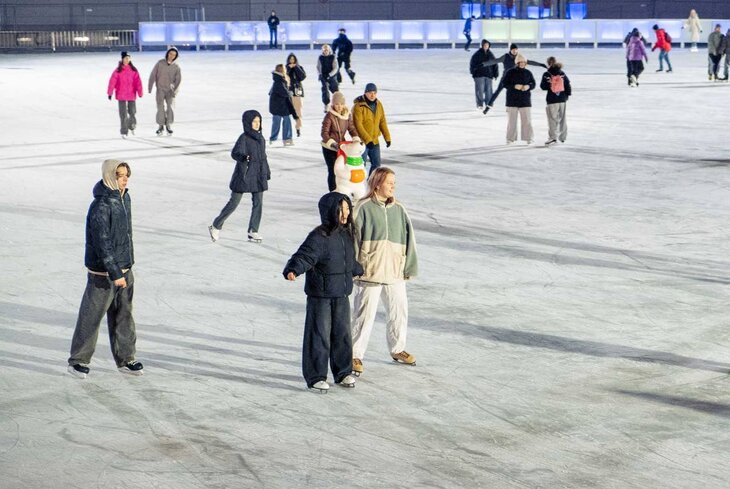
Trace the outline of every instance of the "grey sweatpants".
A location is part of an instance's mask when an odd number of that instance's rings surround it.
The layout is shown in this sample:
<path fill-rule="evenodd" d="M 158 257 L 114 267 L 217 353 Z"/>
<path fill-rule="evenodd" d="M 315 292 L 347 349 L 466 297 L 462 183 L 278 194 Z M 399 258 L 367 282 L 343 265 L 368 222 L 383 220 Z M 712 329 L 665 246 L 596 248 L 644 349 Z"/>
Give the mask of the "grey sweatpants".
<path fill-rule="evenodd" d="M 523 141 L 531 142 L 534 138 L 533 130 L 531 122 L 531 107 L 513 107 L 507 106 L 508 121 L 507 134 L 506 136 L 507 142 L 513 142 L 517 140 L 517 119 L 519 114 L 521 125 L 520 134 Z"/>
<path fill-rule="evenodd" d="M 101 321 L 106 314 L 112 353 L 118 368 L 135 360 L 136 348 L 136 331 L 135 324 L 132 314 L 132 304 L 134 289 L 134 275 L 130 269 L 124 276 L 127 283 L 127 288 L 115 286 L 109 277 L 88 273 L 86 288 L 81 303 L 78 317 L 72 341 L 70 356 L 68 360 L 69 365 L 82 364 L 89 364 L 96 346 Z"/>
<path fill-rule="evenodd" d="M 121 127 L 119 132 L 123 135 L 127 135 L 129 130 L 133 131 L 136 127 L 136 101 L 126 101 L 118 100 L 118 108 Z"/>
<path fill-rule="evenodd" d="M 558 140 L 562 142 L 566 141 L 567 135 L 566 110 L 566 102 L 546 105 L 546 110 L 548 122 L 548 126 L 549 140 Z"/>
<path fill-rule="evenodd" d="M 248 228 L 248 232 L 258 232 L 262 216 L 263 196 L 263 192 L 252 192 L 252 208 Z M 220 213 L 213 221 L 213 226 L 218 230 L 222 229 L 223 225 L 226 220 L 237 208 L 243 196 L 243 193 L 232 192 L 229 200 Z"/>
<path fill-rule="evenodd" d="M 175 102 L 174 92 L 170 90 L 163 91 L 158 89 L 156 92 L 156 105 L 157 103 L 156 121 L 159 126 L 171 127 L 174 121 L 174 100 Z"/>

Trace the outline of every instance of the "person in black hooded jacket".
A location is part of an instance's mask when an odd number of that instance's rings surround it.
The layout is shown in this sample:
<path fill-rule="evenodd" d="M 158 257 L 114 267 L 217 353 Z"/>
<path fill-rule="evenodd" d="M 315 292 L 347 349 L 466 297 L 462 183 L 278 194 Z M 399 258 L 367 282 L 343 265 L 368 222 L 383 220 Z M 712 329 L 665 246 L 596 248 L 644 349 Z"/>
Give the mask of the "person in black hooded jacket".
<path fill-rule="evenodd" d="M 472 55 L 469 68 L 475 84 L 476 105 L 478 109 L 483 110 L 484 106 L 492 98 L 492 84 L 494 79 L 498 78 L 499 74 L 499 69 L 498 65 L 485 66 L 484 63 L 496 59 L 490 48 L 490 42 L 484 38 L 481 42 L 481 48 Z"/>
<path fill-rule="evenodd" d="M 272 72 L 273 83 L 269 93 L 269 111 L 272 115 L 272 127 L 271 131 L 270 144 L 277 140 L 283 122 L 283 142 L 284 146 L 288 146 L 293 145 L 291 121 L 288 116 L 292 115 L 296 121 L 299 118 L 293 104 L 289 90 L 289 84 L 290 82 L 283 64 L 278 64 Z"/>
<path fill-rule="evenodd" d="M 351 215 L 352 205 L 348 196 L 337 192 L 330 192 L 321 198 L 318 205 L 322 224 L 313 230 L 286 264 L 282 274 L 287 280 L 294 281 L 298 275 L 306 273 L 304 288 L 307 300 L 302 363 L 303 375 L 309 389 L 328 391 L 327 368 L 329 360 L 335 382 L 345 387 L 354 387 L 355 379 L 352 375 L 352 342 L 350 328 L 351 319 L 349 297 L 353 288 L 353 277 L 363 275 L 363 269 L 355 258 L 354 233 Z"/>
<path fill-rule="evenodd" d="M 262 237 L 258 232 L 262 216 L 263 192 L 268 190 L 268 182 L 271 176 L 266 154 L 266 142 L 261 131 L 261 114 L 255 110 L 246 110 L 242 116 L 242 121 L 244 132 L 240 135 L 231 152 L 231 156 L 236 162 L 234 170 L 229 186 L 231 193 L 228 203 L 224 207 L 208 229 L 213 242 L 218 241 L 220 231 L 225 221 L 235 210 L 238 206 L 244 193 L 252 193 L 252 208 L 248 228 L 248 240 L 254 242 L 262 242 Z"/>
<path fill-rule="evenodd" d="M 494 103 L 503 89 L 505 88 L 504 79 L 508 71 L 516 66 L 516 59 L 519 54 L 519 48 L 516 44 L 512 43 L 508 52 L 498 58 L 487 61 L 482 64 L 487 67 L 501 63 L 503 64 L 503 77 L 500 81 L 497 88 L 488 102 L 483 112 L 485 114 L 493 107 Z M 528 60 L 526 65 L 539 66 L 548 69 L 547 65 L 541 63 Z"/>

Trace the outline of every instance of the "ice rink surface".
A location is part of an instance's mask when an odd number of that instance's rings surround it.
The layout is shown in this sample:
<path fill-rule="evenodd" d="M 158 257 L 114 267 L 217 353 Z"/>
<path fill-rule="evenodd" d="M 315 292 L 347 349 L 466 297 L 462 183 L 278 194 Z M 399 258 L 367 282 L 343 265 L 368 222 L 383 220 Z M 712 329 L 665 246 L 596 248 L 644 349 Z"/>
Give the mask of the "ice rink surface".
<path fill-rule="evenodd" d="M 523 54 L 542 61 L 551 53 L 562 61 L 575 89 L 568 105 L 568 143 L 546 149 L 545 91 L 533 92 L 533 118 L 538 146 L 505 146 L 504 95 L 487 117 L 476 112 L 467 54 L 462 50 L 358 50 L 352 55 L 358 83 L 341 86 L 349 101 L 362 92 L 365 82 L 377 82 L 394 140 L 382 160 L 397 171 L 397 195 L 414 219 L 421 272 L 409 285 L 410 321 L 407 349 L 419 359 L 416 368 L 392 364 L 386 348 L 383 315 L 379 315 L 357 387 L 319 395 L 306 391 L 300 368 L 305 301 L 302 279 L 286 283 L 281 274 L 284 264 L 319 219 L 315 203 L 326 190 L 326 173 L 318 140 L 322 112 L 315 66 L 318 51 L 297 51 L 307 72 L 304 127 L 293 148 L 269 147 L 272 181 L 264 199 L 263 244 L 251 244 L 244 239 L 251 201 L 247 199 L 225 225 L 218 243 L 211 243 L 206 229 L 228 198 L 232 146 L 241 130 L 241 111 L 254 107 L 264 114 L 264 132 L 268 137 L 270 72 L 286 52 L 180 52 L 182 75 L 174 137 L 155 137 L 154 94 L 139 100 L 136 137 L 120 139 L 116 103 L 106 100 L 106 85 L 119 53 L 0 56 L 0 88 L 4 94 L 0 140 L 0 478 L 1 488 L 383 488 L 727 488 L 730 484 L 729 295 L 730 287 L 728 114 L 730 85 L 706 81 L 706 53 L 672 50 L 673 73 L 656 73 L 656 52 L 636 89 L 626 87 L 623 52 L 618 49 L 527 49 Z M 66 359 L 84 285 L 84 221 L 104 158 L 128 160 L 135 230 L 137 347 L 146 375 L 136 379 L 115 370 L 104 322 L 88 380 L 79 380 L 66 373 Z M 160 51 L 133 54 L 145 84 Z"/>

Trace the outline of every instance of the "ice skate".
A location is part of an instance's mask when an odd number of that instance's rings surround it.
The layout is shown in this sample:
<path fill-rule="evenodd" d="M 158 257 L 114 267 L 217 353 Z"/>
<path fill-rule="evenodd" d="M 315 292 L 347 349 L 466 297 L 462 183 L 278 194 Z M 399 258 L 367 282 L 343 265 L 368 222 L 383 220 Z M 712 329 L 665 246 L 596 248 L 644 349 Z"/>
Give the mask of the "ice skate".
<path fill-rule="evenodd" d="M 90 370 L 87 365 L 83 364 L 68 365 L 68 372 L 78 378 L 82 379 L 86 379 L 88 374 Z"/>
<path fill-rule="evenodd" d="M 136 361 L 132 361 L 120 367 L 118 367 L 118 371 L 128 375 L 139 376 L 143 375 L 143 366 L 141 362 Z"/>
<path fill-rule="evenodd" d="M 173 134 L 173 131 L 170 126 L 166 126 L 167 135 L 170 136 Z"/>
<path fill-rule="evenodd" d="M 486 106 L 483 111 L 483 115 L 484 114 L 486 115 L 492 107 L 493 106 L 487 105 Z"/>
<path fill-rule="evenodd" d="M 545 142 L 545 146 L 547 146 L 549 147 L 554 145 L 557 144 L 557 140 L 555 139 L 549 139 L 549 140 Z"/>
<path fill-rule="evenodd" d="M 212 225 L 211 224 L 208 228 L 209 232 L 212 242 L 216 242 L 219 238 L 219 236 L 220 230 L 216 228 Z"/>
<path fill-rule="evenodd" d="M 638 85 L 638 81 L 636 75 L 631 74 L 629 86 L 633 87 L 637 87 Z"/>
<path fill-rule="evenodd" d="M 353 358 L 352 373 L 357 377 L 358 377 L 362 374 L 364 370 L 363 365 L 361 360 L 357 358 Z"/>
<path fill-rule="evenodd" d="M 164 128 L 162 125 L 159 125 L 157 131 L 156 129 L 156 134 L 157 136 L 161 136 L 163 134 Z"/>
<path fill-rule="evenodd" d="M 353 375 L 347 375 L 342 379 L 340 380 L 339 385 L 342 387 L 349 388 L 353 388 L 355 387 L 356 379 Z"/>
<path fill-rule="evenodd" d="M 248 235 L 248 239 L 250 242 L 261 243 L 263 239 L 262 235 L 261 235 L 257 232 L 249 232 Z"/>
<path fill-rule="evenodd" d="M 283 141 L 283 145 L 286 147 L 287 146 L 293 146 L 294 144 L 292 139 L 288 139 Z"/>
<path fill-rule="evenodd" d="M 391 354 L 393 361 L 402 364 L 416 366 L 416 360 L 414 356 L 405 351 L 398 352 L 400 353 Z"/>
<path fill-rule="evenodd" d="M 319 381 L 307 389 L 311 391 L 320 393 L 325 394 L 327 393 L 330 387 L 330 385 L 325 381 Z"/>

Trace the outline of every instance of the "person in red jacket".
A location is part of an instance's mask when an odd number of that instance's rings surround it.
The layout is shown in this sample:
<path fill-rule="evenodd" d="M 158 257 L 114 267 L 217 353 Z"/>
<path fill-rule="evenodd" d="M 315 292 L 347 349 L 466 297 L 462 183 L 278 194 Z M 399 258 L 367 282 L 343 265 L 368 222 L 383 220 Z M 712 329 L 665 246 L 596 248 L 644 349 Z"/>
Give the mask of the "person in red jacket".
<path fill-rule="evenodd" d="M 120 132 L 123 138 L 127 137 L 129 130 L 133 135 L 136 124 L 136 97 L 143 97 L 143 88 L 141 78 L 137 69 L 132 63 L 130 55 L 125 50 L 121 54 L 121 60 L 112 74 L 108 84 L 107 95 L 110 101 L 114 92 L 118 103 L 119 114 L 121 125 Z"/>
<path fill-rule="evenodd" d="M 671 44 L 667 37 L 666 31 L 655 24 L 653 27 L 656 37 L 656 42 L 652 48 L 652 52 L 656 49 L 660 49 L 659 60 L 659 68 L 655 71 L 659 72 L 664 71 L 663 66 L 663 62 L 665 59 L 668 67 L 667 72 L 673 72 L 668 53 L 671 49 Z"/>

